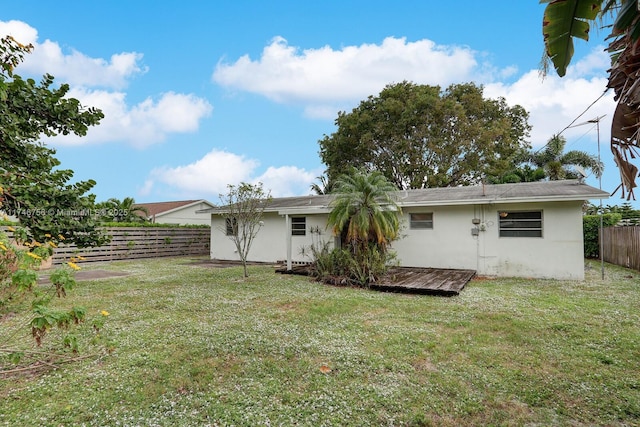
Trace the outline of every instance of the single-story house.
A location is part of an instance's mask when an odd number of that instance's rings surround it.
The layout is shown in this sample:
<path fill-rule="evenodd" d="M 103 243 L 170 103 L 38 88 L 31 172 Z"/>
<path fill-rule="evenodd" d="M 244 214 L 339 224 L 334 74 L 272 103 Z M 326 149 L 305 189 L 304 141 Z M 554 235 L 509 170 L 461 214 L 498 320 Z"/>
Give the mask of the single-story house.
<path fill-rule="evenodd" d="M 199 200 L 168 201 L 166 202 L 136 203 L 135 207 L 145 208 L 147 212 L 147 219 L 154 223 L 189 225 L 210 225 L 210 218 L 205 215 L 197 214 L 196 212 L 216 207 L 215 205 L 203 199 Z"/>
<path fill-rule="evenodd" d="M 479 275 L 490 276 L 569 279 L 584 279 L 584 261 L 582 207 L 585 200 L 609 198 L 608 193 L 575 180 L 537 182 L 397 191 L 398 204 L 401 208 L 401 238 L 391 243 L 401 266 L 475 270 Z M 262 262 L 286 261 L 290 270 L 294 263 L 311 261 L 310 247 L 327 241 L 332 246 L 340 243 L 327 225 L 327 218 L 330 211 L 331 194 L 299 197 L 273 198 L 265 208 L 261 226 L 249 253 L 248 260 Z M 211 259 L 238 260 L 238 255 L 228 234 L 234 232 L 224 218 L 225 207 L 217 207 L 202 212 L 211 214 Z"/>

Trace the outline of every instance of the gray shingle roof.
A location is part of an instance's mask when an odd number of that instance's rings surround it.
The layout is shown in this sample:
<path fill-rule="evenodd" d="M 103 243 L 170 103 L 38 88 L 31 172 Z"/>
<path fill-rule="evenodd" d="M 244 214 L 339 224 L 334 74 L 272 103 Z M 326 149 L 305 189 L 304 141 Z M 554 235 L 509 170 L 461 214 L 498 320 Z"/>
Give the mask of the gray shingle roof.
<path fill-rule="evenodd" d="M 575 180 L 564 180 L 560 181 L 541 181 L 537 182 L 473 186 L 449 188 L 439 188 L 420 190 L 409 190 L 400 193 L 400 204 L 404 206 L 415 205 L 434 205 L 521 202 L 602 199 L 610 197 L 608 193 Z"/>
<path fill-rule="evenodd" d="M 422 189 L 398 191 L 397 198 L 399 205 L 403 207 L 416 206 L 434 206 L 499 203 L 561 201 L 574 201 L 594 199 L 604 199 L 609 197 L 608 193 L 575 180 L 564 180 L 562 181 L 544 181 L 525 183 L 486 185 Z M 329 195 L 276 198 L 272 199 L 265 211 L 270 212 L 288 212 L 307 213 L 327 211 L 333 196 Z M 218 207 L 199 212 L 206 213 L 221 213 L 225 211 L 225 207 Z"/>

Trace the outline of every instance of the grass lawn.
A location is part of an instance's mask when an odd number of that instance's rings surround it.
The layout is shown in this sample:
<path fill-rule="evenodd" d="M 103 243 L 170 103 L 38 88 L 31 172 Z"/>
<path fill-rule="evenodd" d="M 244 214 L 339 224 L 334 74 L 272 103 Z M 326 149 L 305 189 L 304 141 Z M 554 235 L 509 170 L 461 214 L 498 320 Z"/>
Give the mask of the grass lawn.
<path fill-rule="evenodd" d="M 240 268 L 213 269 L 195 266 L 190 257 L 84 265 L 88 268 L 128 272 L 128 276 L 80 283 L 63 302 L 83 305 L 91 317 L 99 317 L 102 309 L 110 313 L 99 337 L 83 340 L 82 354 L 99 354 L 40 374 L 0 376 L 0 425 L 13 426 L 232 426 L 359 426 L 598 425 L 621 426 L 640 425 L 640 273 L 606 265 L 606 281 L 600 281 L 599 263 L 590 263 L 585 282 L 516 279 L 474 280 L 456 298 L 396 294 L 322 285 L 304 277 L 275 274 L 272 267 L 250 267 L 250 277 L 243 280 Z M 7 344 L 1 329 L 25 320 L 14 317 L 0 322 L 0 348 Z M 46 337 L 45 345 L 61 339 L 58 331 Z M 88 325 L 78 332 L 89 338 L 94 334 Z"/>

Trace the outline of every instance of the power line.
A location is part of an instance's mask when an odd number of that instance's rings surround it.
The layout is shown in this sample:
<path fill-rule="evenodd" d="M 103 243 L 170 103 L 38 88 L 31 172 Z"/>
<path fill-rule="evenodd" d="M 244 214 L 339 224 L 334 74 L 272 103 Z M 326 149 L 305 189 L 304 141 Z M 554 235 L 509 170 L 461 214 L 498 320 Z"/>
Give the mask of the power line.
<path fill-rule="evenodd" d="M 568 125 L 561 131 L 557 135 L 561 135 L 563 132 L 572 127 L 573 124 L 581 117 L 585 114 L 586 114 L 588 110 L 600 100 L 609 90 L 609 88 L 608 88 L 594 101 L 581 113 Z"/>
<path fill-rule="evenodd" d="M 565 131 L 573 126 L 575 122 L 588 112 L 600 99 L 602 99 L 609 90 L 608 87 L 601 95 L 588 106 L 587 106 L 583 112 L 582 112 L 576 117 L 564 128 L 558 133 L 557 132 L 556 136 L 560 136 Z M 544 149 L 548 146 L 550 141 L 546 141 L 548 142 L 542 146 L 537 150 L 533 153 L 536 154 L 540 152 L 540 151 Z"/>

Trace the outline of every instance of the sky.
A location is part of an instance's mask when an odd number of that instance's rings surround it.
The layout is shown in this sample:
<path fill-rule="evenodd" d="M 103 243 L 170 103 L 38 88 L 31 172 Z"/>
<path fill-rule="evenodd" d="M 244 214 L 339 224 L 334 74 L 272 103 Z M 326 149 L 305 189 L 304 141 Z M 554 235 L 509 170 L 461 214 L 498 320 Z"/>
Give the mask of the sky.
<path fill-rule="evenodd" d="M 370 95 L 376 96 L 387 85 L 404 81 L 439 86 L 472 82 L 483 86 L 485 98 L 504 98 L 509 105 L 522 105 L 529 113 L 532 130 L 528 141 L 538 150 L 553 136 L 573 123 L 577 125 L 564 131 L 568 150 L 582 150 L 600 156 L 606 167 L 601 181 L 590 175 L 585 182 L 612 193 L 619 184 L 619 174 L 609 149 L 611 119 L 615 106 L 612 93 L 605 93 L 609 56 L 604 52 L 606 31 L 593 27 L 589 42 L 576 41 L 574 59 L 565 77 L 559 78 L 552 72 L 543 78 L 539 73 L 543 44 L 541 30 L 544 7 L 537 0 L 385 1 L 278 1 L 114 0 L 99 2 L 72 0 L 56 3 L 34 0 L 5 4 L 0 19 L 0 32 L 35 47 L 16 71 L 20 76 L 40 78 L 45 72 L 71 87 L 69 95 L 103 111 L 106 117 L 84 137 L 60 136 L 43 141 L 54 149 L 64 168 L 74 170 L 74 180 L 94 179 L 96 200 L 131 197 L 140 202 L 204 199 L 216 203 L 229 184 L 262 182 L 274 197 L 306 195 L 325 169 L 320 159 L 318 141 L 336 131 L 335 120 L 339 111 L 349 112 Z M 624 204 L 620 190 L 603 204 Z M 588 121 L 600 117 L 599 126 Z"/>

